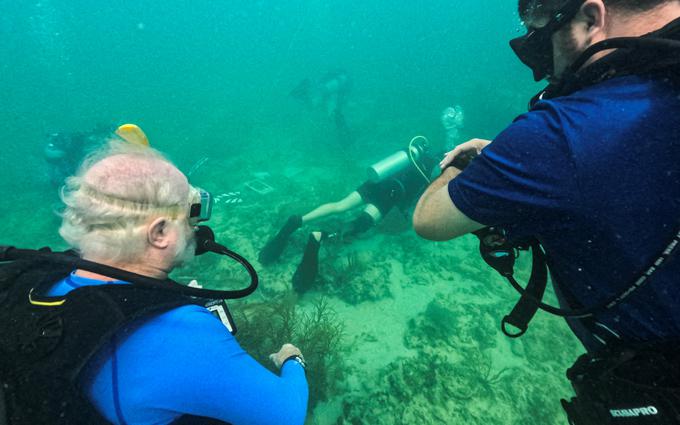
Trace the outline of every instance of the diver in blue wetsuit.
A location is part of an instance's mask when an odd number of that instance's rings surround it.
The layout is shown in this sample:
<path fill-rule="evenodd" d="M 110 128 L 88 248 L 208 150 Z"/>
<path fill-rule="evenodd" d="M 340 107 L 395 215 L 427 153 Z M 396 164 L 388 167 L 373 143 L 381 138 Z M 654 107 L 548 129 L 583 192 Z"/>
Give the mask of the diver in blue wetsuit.
<path fill-rule="evenodd" d="M 276 376 L 259 364 L 242 349 L 236 340 L 213 314 L 201 306 L 189 305 L 174 309 L 154 317 L 140 319 L 129 328 L 118 331 L 90 362 L 83 374 L 82 385 L 88 397 L 105 418 L 116 424 L 171 423 L 183 415 L 189 415 L 219 419 L 232 424 L 302 424 L 306 415 L 307 387 L 304 371 L 298 361 L 283 361 L 290 356 L 301 355 L 294 347 L 286 345 L 276 359 L 282 375 Z M 87 286 L 126 283 L 82 277 L 74 272 L 51 289 L 49 296 L 64 295 L 75 289 Z"/>
<path fill-rule="evenodd" d="M 678 213 L 680 201 L 680 0 L 519 0 L 519 10 L 528 32 L 509 43 L 521 60 L 532 69 L 536 81 L 547 78 L 551 84 L 532 100 L 530 111 L 520 116 L 492 141 L 474 140 L 454 148 L 441 163 L 442 173 L 421 197 L 413 218 L 417 233 L 430 240 L 448 240 L 473 231 L 480 237 L 483 258 L 506 277 L 522 296 L 516 309 L 502 320 L 504 333 L 519 337 L 538 308 L 565 318 L 588 352 L 567 372 L 578 397 L 563 403 L 572 425 L 613 423 L 680 424 L 680 262 Z M 530 285 L 523 289 L 511 278 L 514 255 L 522 246 L 531 248 L 534 264 Z M 548 265 L 560 304 L 559 308 L 541 303 Z M 479 155 L 471 161 L 460 161 L 462 156 Z M 520 332 L 512 334 L 507 329 L 508 322 Z"/>
<path fill-rule="evenodd" d="M 11 424 L 171 424 L 304 424 L 308 395 L 302 352 L 288 343 L 270 358 L 281 371 L 278 376 L 260 365 L 241 348 L 230 331 L 231 326 L 211 313 L 198 298 L 147 290 L 103 274 L 82 269 L 67 272 L 50 265 L 38 264 L 17 277 L 9 294 L 3 293 L 3 313 L 15 309 L 3 322 L 0 337 L 4 348 L 0 354 L 0 377 L 6 389 Z M 80 174 L 69 180 L 63 198 L 66 205 L 60 234 L 84 259 L 165 282 L 170 271 L 193 256 L 196 249 L 193 226 L 208 217 L 211 205 L 207 193 L 191 187 L 182 173 L 159 153 L 145 146 L 117 143 L 87 160 Z M 21 339 L 30 339 L 33 331 L 37 340 L 59 332 L 60 338 L 11 351 L 13 327 Z M 30 319 L 43 314 L 38 324 Z M 54 326 L 42 327 L 59 317 Z M 35 350 L 42 352 L 29 360 Z"/>

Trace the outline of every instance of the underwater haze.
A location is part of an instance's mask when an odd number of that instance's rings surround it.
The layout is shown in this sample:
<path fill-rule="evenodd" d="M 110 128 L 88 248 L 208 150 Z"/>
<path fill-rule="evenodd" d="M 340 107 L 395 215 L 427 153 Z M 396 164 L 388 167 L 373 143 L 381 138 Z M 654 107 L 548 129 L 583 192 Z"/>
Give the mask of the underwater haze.
<path fill-rule="evenodd" d="M 513 307 L 518 295 L 479 258 L 476 238 L 468 236 L 444 244 L 421 240 L 411 228 L 409 215 L 394 210 L 378 226 L 350 243 L 335 240 L 321 248 L 320 279 L 306 294 L 295 296 L 290 283 L 305 244 L 307 232 L 296 232 L 279 261 L 266 267 L 257 262 L 258 252 L 288 216 L 343 197 L 366 179 L 366 167 L 424 135 L 436 149 L 444 149 L 447 135 L 440 118 L 445 107 L 460 106 L 466 115 L 456 143 L 477 137 L 491 139 L 525 109 L 530 97 L 540 88 L 509 48 L 508 41 L 523 31 L 513 0 L 428 1 L 252 0 L 137 1 L 30 0 L 5 3 L 0 18 L 0 122 L 4 131 L 0 160 L 3 246 L 67 248 L 58 234 L 60 202 L 58 188 L 50 180 L 44 153 L 49 134 L 86 132 L 130 122 L 142 126 L 153 146 L 168 155 L 192 182 L 218 196 L 210 224 L 221 242 L 252 260 L 262 280 L 255 296 L 229 304 L 240 328 L 237 338 L 261 362 L 284 341 L 298 345 L 309 359 L 310 403 L 307 424 L 534 424 L 547 425 L 567 423 L 559 399 L 573 396 L 565 371 L 583 350 L 563 321 L 539 312 L 524 337 L 510 340 L 500 332 L 500 321 Z M 306 104 L 290 94 L 304 80 L 316 81 L 339 69 L 353 82 L 342 111 L 353 138 L 342 141 L 323 106 Z M 201 257 L 175 274 L 179 281 L 194 279 L 216 287 L 239 287 L 245 278 L 237 268 Z M 353 217 L 348 214 L 319 223 L 324 230 L 335 229 Z M 290 317 L 302 324 L 292 331 L 279 325 Z M 520 275 L 526 279 L 528 263 L 520 260 Z"/>

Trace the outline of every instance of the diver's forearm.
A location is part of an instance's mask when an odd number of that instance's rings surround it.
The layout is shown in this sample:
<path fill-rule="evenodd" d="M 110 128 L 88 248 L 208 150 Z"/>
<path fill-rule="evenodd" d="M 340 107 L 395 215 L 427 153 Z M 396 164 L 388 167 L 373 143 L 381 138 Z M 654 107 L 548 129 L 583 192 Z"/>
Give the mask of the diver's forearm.
<path fill-rule="evenodd" d="M 443 170 L 441 174 L 432 182 L 430 184 L 425 191 L 418 201 L 414 214 L 414 218 L 418 213 L 418 212 L 428 204 L 428 200 L 430 196 L 446 185 L 461 173 L 461 171 L 454 167 L 450 166 Z"/>
<path fill-rule="evenodd" d="M 454 167 L 450 166 L 443 170 L 441 174 L 430 184 L 420 199 L 427 197 L 449 183 L 452 180 L 462 172 L 460 170 Z"/>

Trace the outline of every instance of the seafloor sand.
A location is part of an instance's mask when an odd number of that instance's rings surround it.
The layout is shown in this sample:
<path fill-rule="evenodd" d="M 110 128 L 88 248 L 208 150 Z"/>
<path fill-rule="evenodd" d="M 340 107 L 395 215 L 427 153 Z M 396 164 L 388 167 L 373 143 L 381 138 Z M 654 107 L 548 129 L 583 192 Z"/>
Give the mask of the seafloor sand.
<path fill-rule="evenodd" d="M 409 220 L 394 211 L 378 228 L 351 242 L 336 241 L 326 243 L 321 252 L 320 278 L 315 288 L 295 301 L 299 310 L 309 312 L 321 297 L 335 311 L 344 331 L 343 343 L 333 361 L 345 372 L 339 382 L 327 386 L 329 398 L 313 406 L 309 424 L 560 424 L 566 422 L 558 400 L 572 394 L 564 372 L 580 352 L 578 343 L 561 320 L 540 312 L 523 338 L 512 340 L 503 335 L 499 328 L 500 319 L 511 310 L 518 295 L 478 258 L 476 240 L 471 236 L 449 243 L 434 243 L 420 240 L 409 227 Z M 311 167 L 302 163 L 256 170 L 256 166 L 237 168 L 223 187 L 224 191 L 241 191 L 242 204 L 217 204 L 213 225 L 219 238 L 251 259 L 289 214 L 303 212 L 320 203 L 340 198 L 360 183 L 364 177 L 363 168 L 355 164 L 340 163 Z M 341 219 L 332 219 L 297 232 L 278 263 L 266 268 L 260 267 L 261 287 L 249 302 L 276 300 L 290 292 L 290 279 L 299 261 L 308 232 L 315 228 L 332 230 L 353 217 L 349 214 Z M 194 177 L 214 183 L 223 169 L 219 161 L 214 160 Z M 242 184 L 254 179 L 267 183 L 275 190 L 263 196 Z M 224 277 L 238 276 L 238 272 L 231 268 L 220 271 Z M 243 302 L 231 304 L 238 311 Z"/>

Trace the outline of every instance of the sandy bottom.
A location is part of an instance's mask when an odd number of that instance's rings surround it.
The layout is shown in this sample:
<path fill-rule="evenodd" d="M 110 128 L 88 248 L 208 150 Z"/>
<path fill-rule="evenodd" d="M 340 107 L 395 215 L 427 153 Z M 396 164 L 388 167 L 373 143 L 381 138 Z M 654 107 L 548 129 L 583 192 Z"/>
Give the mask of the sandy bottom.
<path fill-rule="evenodd" d="M 566 421 L 558 401 L 573 394 L 564 373 L 582 350 L 562 320 L 539 312 L 524 337 L 509 339 L 500 332 L 500 319 L 513 308 L 518 295 L 479 258 L 476 238 L 469 236 L 448 243 L 434 243 L 422 240 L 409 229 L 409 219 L 394 211 L 379 226 L 354 241 L 328 241 L 321 249 L 320 278 L 312 290 L 297 299 L 297 307 L 308 310 L 319 298 L 324 298 L 336 313 L 344 331 L 341 359 L 344 376 L 331 390 L 328 399 L 312 407 L 308 424 L 458 424 L 560 424 Z M 249 258 L 255 259 L 259 250 L 291 213 L 303 213 L 321 203 L 339 199 L 360 183 L 364 172 L 358 167 L 303 167 L 292 164 L 278 173 L 244 169 L 241 176 L 231 176 L 235 182 L 258 180 L 272 187 L 272 192 L 261 194 L 240 183 L 224 189 L 241 191 L 244 203 L 218 206 L 213 225 L 220 236 Z M 263 301 L 291 292 L 291 277 L 300 260 L 308 232 L 315 229 L 336 230 L 355 215 L 348 214 L 308 226 L 293 235 L 279 262 L 269 267 L 257 267 L 263 283 L 254 300 Z M 527 276 L 527 256 L 517 265 L 520 277 Z"/>

